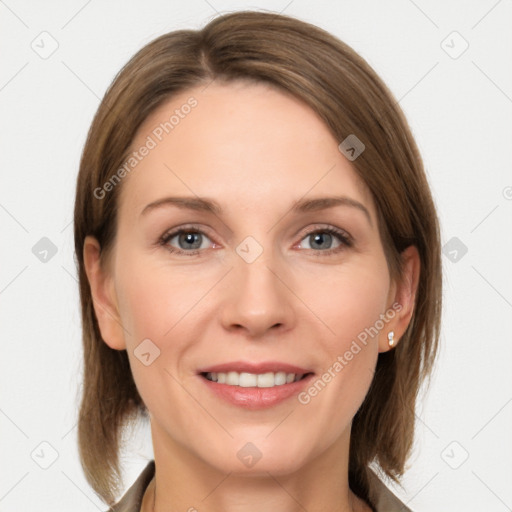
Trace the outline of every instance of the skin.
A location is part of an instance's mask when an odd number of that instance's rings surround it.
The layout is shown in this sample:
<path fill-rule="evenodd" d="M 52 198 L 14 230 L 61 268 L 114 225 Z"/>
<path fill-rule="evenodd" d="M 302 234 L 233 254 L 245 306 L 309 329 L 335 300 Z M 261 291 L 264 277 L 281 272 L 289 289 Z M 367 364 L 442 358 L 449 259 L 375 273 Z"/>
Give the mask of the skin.
<path fill-rule="evenodd" d="M 389 350 L 387 334 L 392 329 L 397 342 L 411 320 L 419 273 L 419 255 L 413 246 L 404 251 L 405 277 L 400 283 L 391 280 L 379 234 L 375 207 L 371 194 L 342 153 L 322 120 L 306 105 L 266 85 L 242 82 L 223 84 L 215 83 L 181 93 L 155 111 L 140 127 L 131 148 L 139 148 L 154 129 L 193 95 L 199 104 L 122 180 L 117 236 L 111 261 L 102 269 L 97 240 L 88 236 L 84 245 L 85 263 L 102 337 L 112 349 L 127 351 L 136 384 L 149 412 L 157 474 L 144 495 L 142 510 L 258 511 L 370 511 L 369 506 L 353 494 L 348 485 L 348 462 L 351 422 L 368 391 L 379 352 Z M 360 332 L 373 324 L 397 302 L 403 307 L 341 370 L 308 404 L 302 405 L 295 396 L 266 410 L 250 411 L 228 404 L 212 394 L 197 373 L 198 368 L 234 360 L 277 360 L 309 368 L 319 377 L 350 347 Z M 157 241 L 168 231 L 193 223 L 201 251 L 195 256 L 172 253 Z M 197 196 L 216 200 L 224 210 L 221 214 L 183 209 L 171 205 L 140 214 L 147 204 L 168 196 Z M 369 213 L 370 221 L 360 208 L 344 205 L 309 213 L 291 213 L 293 201 L 341 194 L 361 203 Z M 261 255 L 250 264 L 238 255 L 235 248 L 249 235 L 264 249 Z M 160 349 L 160 355 L 147 367 L 133 353 L 146 337 Z M 248 441 L 257 446 L 263 456 L 249 469 L 237 458 L 237 453 Z M 350 246 L 321 230 L 332 226 L 348 233 L 354 242 Z M 166 246 L 191 252 L 186 240 L 175 235 Z M 324 232 L 324 241 L 316 242 L 310 232 Z"/>

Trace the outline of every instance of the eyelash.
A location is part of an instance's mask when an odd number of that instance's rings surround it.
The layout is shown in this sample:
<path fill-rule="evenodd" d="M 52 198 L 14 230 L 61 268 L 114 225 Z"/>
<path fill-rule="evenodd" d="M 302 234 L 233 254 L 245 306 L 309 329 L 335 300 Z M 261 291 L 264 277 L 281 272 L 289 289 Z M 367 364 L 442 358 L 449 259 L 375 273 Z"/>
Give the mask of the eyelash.
<path fill-rule="evenodd" d="M 301 238 L 301 240 L 313 234 L 320 233 L 327 233 L 331 235 L 335 235 L 342 244 L 334 249 L 320 250 L 307 249 L 319 256 L 325 256 L 332 255 L 353 246 L 352 238 L 345 232 L 336 228 L 330 227 L 319 228 L 309 231 Z M 159 239 L 158 244 L 162 246 L 171 253 L 180 255 L 193 256 L 200 254 L 205 249 L 196 249 L 192 251 L 185 251 L 168 246 L 168 242 L 177 235 L 190 233 L 203 235 L 209 238 L 207 234 L 200 229 L 190 226 L 192 227 L 183 227 L 166 233 Z"/>

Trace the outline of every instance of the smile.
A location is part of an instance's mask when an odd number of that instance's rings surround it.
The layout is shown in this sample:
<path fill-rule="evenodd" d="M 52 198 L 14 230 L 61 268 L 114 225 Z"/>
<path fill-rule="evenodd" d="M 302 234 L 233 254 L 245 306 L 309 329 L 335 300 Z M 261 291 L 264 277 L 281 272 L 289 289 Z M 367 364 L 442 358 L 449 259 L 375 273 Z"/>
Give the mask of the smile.
<path fill-rule="evenodd" d="M 309 374 L 300 374 L 280 372 L 270 372 L 257 374 L 255 373 L 228 371 L 230 372 L 207 372 L 202 374 L 207 380 L 230 386 L 248 387 L 269 388 L 288 384 L 299 381 Z"/>

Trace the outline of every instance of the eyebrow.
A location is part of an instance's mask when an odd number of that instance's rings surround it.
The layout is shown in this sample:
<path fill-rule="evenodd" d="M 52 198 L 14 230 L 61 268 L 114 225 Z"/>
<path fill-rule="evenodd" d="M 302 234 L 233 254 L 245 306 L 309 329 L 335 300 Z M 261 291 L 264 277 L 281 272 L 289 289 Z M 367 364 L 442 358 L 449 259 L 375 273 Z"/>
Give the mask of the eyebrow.
<path fill-rule="evenodd" d="M 292 206 L 291 211 L 294 213 L 304 213 L 320 211 L 338 206 L 346 206 L 353 207 L 364 213 L 370 225 L 373 227 L 373 223 L 369 211 L 363 204 L 358 201 L 346 196 L 331 196 L 308 199 L 297 200 Z M 215 201 L 210 199 L 195 197 L 176 196 L 174 197 L 165 197 L 157 200 L 145 206 L 140 215 L 145 215 L 155 209 L 168 206 L 175 206 L 182 209 L 186 209 L 211 213 L 218 215 L 222 215 L 222 207 Z"/>

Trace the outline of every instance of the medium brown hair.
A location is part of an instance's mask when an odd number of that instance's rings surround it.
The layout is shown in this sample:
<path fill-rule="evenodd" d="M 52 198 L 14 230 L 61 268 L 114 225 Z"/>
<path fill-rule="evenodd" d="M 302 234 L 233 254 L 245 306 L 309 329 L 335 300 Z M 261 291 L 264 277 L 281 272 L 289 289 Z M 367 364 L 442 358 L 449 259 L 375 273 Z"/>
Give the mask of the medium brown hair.
<path fill-rule="evenodd" d="M 391 276 L 398 279 L 402 276 L 401 251 L 413 244 L 419 251 L 421 268 L 414 312 L 406 332 L 393 350 L 379 354 L 376 371 L 367 396 L 353 419 L 350 445 L 349 484 L 354 493 L 371 502 L 373 494 L 369 463 L 377 463 L 386 475 L 398 484 L 411 450 L 414 436 L 415 404 L 421 384 L 430 378 L 437 352 L 440 328 L 442 284 L 439 226 L 435 208 L 418 149 L 404 115 L 390 91 L 367 62 L 346 44 L 318 27 L 288 16 L 269 13 L 243 11 L 217 17 L 200 30 L 179 30 L 162 35 L 145 46 L 121 69 L 108 89 L 93 119 L 82 154 L 77 182 L 74 217 L 74 232 L 82 311 L 84 366 L 83 390 L 78 423 L 79 454 L 86 478 L 98 495 L 110 506 L 114 503 L 122 482 L 119 459 L 123 428 L 132 421 L 149 415 L 133 380 L 126 352 L 112 349 L 101 339 L 83 259 L 84 238 L 89 235 L 95 236 L 101 247 L 102 265 L 114 245 L 121 182 L 100 200 L 93 193 L 111 178 L 122 165 L 138 128 L 150 113 L 177 94 L 199 85 L 215 81 L 253 80 L 270 84 L 309 105 L 322 119 L 339 143 L 353 133 L 365 146 L 365 150 L 351 164 L 371 192 L 378 212 L 379 230 Z"/>

